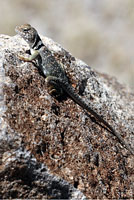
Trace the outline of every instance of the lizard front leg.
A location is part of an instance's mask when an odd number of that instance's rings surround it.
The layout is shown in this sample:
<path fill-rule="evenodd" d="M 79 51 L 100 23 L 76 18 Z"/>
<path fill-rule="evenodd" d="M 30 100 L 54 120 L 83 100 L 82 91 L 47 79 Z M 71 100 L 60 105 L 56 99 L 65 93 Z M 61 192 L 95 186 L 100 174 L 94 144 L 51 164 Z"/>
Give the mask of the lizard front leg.
<path fill-rule="evenodd" d="M 36 59 L 39 54 L 39 51 L 35 50 L 32 50 L 32 54 L 31 55 L 27 57 L 20 55 L 18 55 L 19 59 L 27 62 L 31 62 L 35 59 Z"/>

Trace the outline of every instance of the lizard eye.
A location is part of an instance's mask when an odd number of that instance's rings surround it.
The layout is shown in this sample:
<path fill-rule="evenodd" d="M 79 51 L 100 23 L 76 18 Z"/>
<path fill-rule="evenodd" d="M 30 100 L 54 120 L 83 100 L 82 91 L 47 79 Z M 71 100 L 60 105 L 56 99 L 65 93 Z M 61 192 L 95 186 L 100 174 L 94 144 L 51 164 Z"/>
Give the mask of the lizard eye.
<path fill-rule="evenodd" d="M 27 32 L 31 29 L 29 28 L 24 28 L 23 31 L 25 32 Z"/>
<path fill-rule="evenodd" d="M 28 27 L 24 27 L 23 30 L 25 32 L 27 32 L 32 28 Z"/>

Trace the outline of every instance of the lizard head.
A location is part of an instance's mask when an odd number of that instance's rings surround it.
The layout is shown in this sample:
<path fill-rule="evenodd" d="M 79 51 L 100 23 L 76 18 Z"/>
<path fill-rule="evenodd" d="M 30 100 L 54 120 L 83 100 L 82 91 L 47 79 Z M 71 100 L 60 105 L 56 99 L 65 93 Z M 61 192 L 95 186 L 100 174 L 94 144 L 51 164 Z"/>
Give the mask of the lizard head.
<path fill-rule="evenodd" d="M 37 31 L 29 24 L 23 24 L 25 25 L 16 26 L 15 30 L 17 34 L 18 34 L 28 43 L 31 48 L 34 48 L 37 41 L 37 38 L 39 38 Z"/>

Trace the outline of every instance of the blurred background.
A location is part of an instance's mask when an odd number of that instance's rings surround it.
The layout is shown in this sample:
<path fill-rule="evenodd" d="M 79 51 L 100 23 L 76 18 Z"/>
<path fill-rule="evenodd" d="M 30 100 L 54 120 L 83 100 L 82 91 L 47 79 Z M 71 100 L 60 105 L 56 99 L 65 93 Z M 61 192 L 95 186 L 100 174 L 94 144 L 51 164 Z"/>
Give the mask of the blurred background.
<path fill-rule="evenodd" d="M 0 34 L 15 35 L 14 29 L 17 24 L 29 23 L 35 27 L 38 31 L 41 34 L 51 38 L 55 41 L 59 43 L 72 54 L 85 62 L 93 68 L 97 70 L 117 77 L 120 82 L 134 88 L 134 0 L 60 0 L 0 0 Z"/>

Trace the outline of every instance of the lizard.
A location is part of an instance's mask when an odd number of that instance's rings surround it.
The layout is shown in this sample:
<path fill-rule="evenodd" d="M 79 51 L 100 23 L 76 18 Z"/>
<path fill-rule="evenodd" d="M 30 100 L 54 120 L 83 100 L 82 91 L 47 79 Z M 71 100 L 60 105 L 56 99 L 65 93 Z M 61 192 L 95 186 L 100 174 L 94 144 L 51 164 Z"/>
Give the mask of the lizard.
<path fill-rule="evenodd" d="M 116 136 L 120 143 L 134 156 L 134 152 L 127 142 L 126 143 L 120 133 L 116 132 L 112 126 L 101 116 L 90 107 L 80 96 L 75 90 L 73 86 L 69 83 L 69 79 L 67 76 L 65 71 L 60 63 L 58 63 L 51 51 L 48 48 L 42 41 L 36 29 L 29 24 L 22 24 L 24 25 L 16 26 L 15 30 L 17 34 L 21 36 L 28 44 L 30 48 L 31 55 L 27 57 L 21 56 L 23 55 L 18 55 L 20 60 L 22 60 L 26 62 L 32 62 L 33 60 L 37 60 L 38 65 L 38 69 L 41 70 L 42 73 L 45 77 L 46 82 L 49 86 L 51 90 L 50 92 L 51 94 L 56 91 L 60 92 L 62 96 L 63 91 L 64 92 L 76 103 L 86 111 L 90 113 L 96 120 L 104 126 L 115 136 Z"/>

